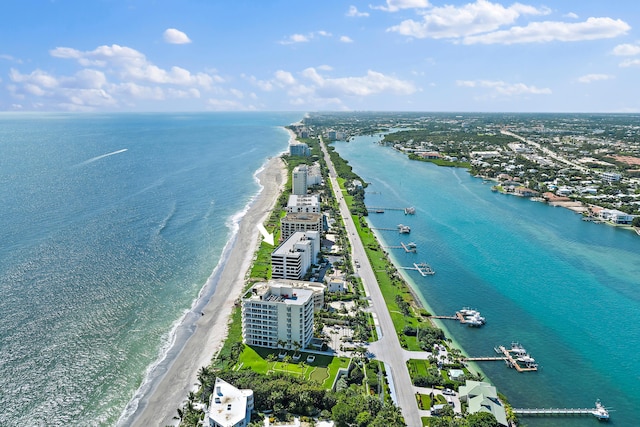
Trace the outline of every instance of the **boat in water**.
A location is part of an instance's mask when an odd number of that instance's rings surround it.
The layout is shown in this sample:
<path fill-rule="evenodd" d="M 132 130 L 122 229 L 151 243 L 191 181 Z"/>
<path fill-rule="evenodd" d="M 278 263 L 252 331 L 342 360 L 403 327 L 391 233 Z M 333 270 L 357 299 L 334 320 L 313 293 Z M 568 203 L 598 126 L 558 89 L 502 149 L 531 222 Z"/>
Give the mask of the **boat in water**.
<path fill-rule="evenodd" d="M 409 234 L 411 230 L 410 227 L 402 224 L 398 224 L 397 227 L 400 234 Z"/>
<path fill-rule="evenodd" d="M 595 401 L 595 408 L 592 413 L 598 420 L 603 421 L 608 421 L 609 419 L 609 413 L 607 409 L 601 404 L 600 400 Z"/>

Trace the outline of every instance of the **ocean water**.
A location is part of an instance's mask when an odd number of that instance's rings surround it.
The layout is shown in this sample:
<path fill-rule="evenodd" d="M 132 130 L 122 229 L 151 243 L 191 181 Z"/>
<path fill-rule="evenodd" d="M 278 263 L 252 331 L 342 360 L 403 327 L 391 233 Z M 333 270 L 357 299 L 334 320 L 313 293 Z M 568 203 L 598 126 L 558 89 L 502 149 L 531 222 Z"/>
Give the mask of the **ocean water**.
<path fill-rule="evenodd" d="M 46 425 L 114 425 L 138 388 L 147 381 L 149 368 L 164 356 L 179 328 L 189 327 L 190 311 L 201 292 L 208 298 L 216 283 L 205 284 L 221 260 L 224 247 L 233 234 L 246 206 L 260 189 L 254 174 L 268 158 L 286 150 L 289 136 L 282 127 L 300 119 L 301 113 L 215 113 L 207 114 L 122 114 L 116 115 L 0 114 L 0 426 Z"/>
<path fill-rule="evenodd" d="M 412 266 L 413 262 L 428 262 L 436 272 L 435 276 L 422 277 L 416 272 L 408 271 L 411 282 L 434 314 L 449 315 L 466 306 L 477 308 L 488 321 L 482 329 L 469 328 L 452 321 L 442 321 L 443 325 L 469 356 L 492 356 L 494 346 L 520 342 L 540 364 L 541 369 L 534 373 L 518 373 L 499 362 L 483 362 L 478 364 L 482 371 L 510 401 L 514 407 L 525 408 L 547 407 L 590 408 L 597 398 L 612 409 L 610 425 L 637 426 L 637 411 L 640 406 L 640 378 L 638 345 L 640 341 L 640 237 L 633 232 L 581 221 L 580 217 L 568 210 L 491 192 L 489 187 L 462 169 L 446 168 L 410 160 L 395 150 L 375 144 L 377 137 L 358 137 L 350 143 L 337 142 L 336 149 L 368 184 L 366 202 L 370 206 L 395 207 L 416 206 L 416 216 L 405 215 L 400 211 L 370 214 L 369 221 L 375 227 L 394 227 L 400 223 L 411 226 L 411 235 L 378 231 L 386 246 L 412 241 L 418 244 L 418 254 L 408 254 L 396 249 L 388 249 L 395 263 L 401 266 Z M 593 416 L 553 418 L 520 418 L 523 426 L 590 426 L 599 423 Z"/>

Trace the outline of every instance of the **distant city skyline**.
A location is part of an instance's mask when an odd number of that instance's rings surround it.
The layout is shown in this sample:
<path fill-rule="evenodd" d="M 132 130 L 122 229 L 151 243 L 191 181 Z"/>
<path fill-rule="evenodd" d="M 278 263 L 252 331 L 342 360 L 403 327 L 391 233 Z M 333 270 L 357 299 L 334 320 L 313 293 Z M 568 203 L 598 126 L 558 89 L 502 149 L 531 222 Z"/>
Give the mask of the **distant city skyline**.
<path fill-rule="evenodd" d="M 569 1 L 552 0 L 545 2 L 391 0 L 314 2 L 241 0 L 232 2 L 184 0 L 44 1 L 31 0 L 4 4 L 0 32 L 4 42 L 0 49 L 0 111 L 156 112 L 161 111 L 339 111 L 343 110 L 497 112 L 563 112 L 640 113 L 640 19 L 635 2 Z"/>

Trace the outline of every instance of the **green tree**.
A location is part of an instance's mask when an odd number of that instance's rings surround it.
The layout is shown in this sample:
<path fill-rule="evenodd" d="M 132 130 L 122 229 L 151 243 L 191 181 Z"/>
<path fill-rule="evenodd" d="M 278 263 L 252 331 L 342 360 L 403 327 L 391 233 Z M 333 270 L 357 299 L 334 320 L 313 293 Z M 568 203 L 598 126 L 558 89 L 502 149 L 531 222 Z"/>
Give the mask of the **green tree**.
<path fill-rule="evenodd" d="M 471 427 L 499 427 L 499 424 L 493 414 L 486 412 L 478 412 L 473 414 L 469 414 L 466 418 L 468 426 Z"/>

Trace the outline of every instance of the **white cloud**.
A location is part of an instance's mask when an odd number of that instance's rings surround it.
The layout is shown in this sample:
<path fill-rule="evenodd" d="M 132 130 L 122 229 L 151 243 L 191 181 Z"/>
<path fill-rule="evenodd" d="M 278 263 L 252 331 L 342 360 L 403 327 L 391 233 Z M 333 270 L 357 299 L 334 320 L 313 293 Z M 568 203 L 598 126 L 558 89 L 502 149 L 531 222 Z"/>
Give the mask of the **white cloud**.
<path fill-rule="evenodd" d="M 351 17 L 368 17 L 370 13 L 366 12 L 360 12 L 356 7 L 356 6 L 351 5 L 349 8 L 348 13 L 347 11 L 346 16 Z"/>
<path fill-rule="evenodd" d="M 28 96 L 32 96 L 49 99 L 59 107 L 68 110 L 76 110 L 71 106 L 76 105 L 79 110 L 87 111 L 97 107 L 112 106 L 117 104 L 116 100 L 106 91 L 107 85 L 106 78 L 102 72 L 94 70 L 81 70 L 72 76 L 56 77 L 41 70 L 36 70 L 28 74 L 23 74 L 15 69 L 10 69 L 10 79 L 17 85 L 11 85 L 10 92 L 18 99 L 24 99 Z"/>
<path fill-rule="evenodd" d="M 566 14 L 563 16 L 570 19 L 579 19 L 579 17 L 576 13 L 570 12 Z"/>
<path fill-rule="evenodd" d="M 335 108 L 344 109 L 343 98 L 354 97 L 364 97 L 378 94 L 409 95 L 417 91 L 413 83 L 370 70 L 363 76 L 334 78 L 321 74 L 332 70 L 330 66 L 320 66 L 316 68 L 310 66 L 295 76 L 291 72 L 280 70 L 275 73 L 272 79 L 266 81 L 257 79 L 253 76 L 246 78 L 252 83 L 264 90 L 283 90 L 286 94 L 291 105 L 302 106 L 313 106 L 313 108 L 323 108 L 331 106 Z"/>
<path fill-rule="evenodd" d="M 628 59 L 619 64 L 620 67 L 631 67 L 640 66 L 640 59 Z"/>
<path fill-rule="evenodd" d="M 11 55 L 4 54 L 0 54 L 0 59 L 5 60 L 12 62 L 19 63 L 17 64 L 21 64 L 24 62 L 21 60 L 16 58 Z"/>
<path fill-rule="evenodd" d="M 493 90 L 496 95 L 512 96 L 534 94 L 532 95 L 549 94 L 553 92 L 548 88 L 538 88 L 534 86 L 529 86 L 523 83 L 509 83 L 502 81 L 476 80 L 460 80 L 456 82 L 457 86 L 473 88 L 487 88 Z"/>
<path fill-rule="evenodd" d="M 278 83 L 285 85 L 292 85 L 296 83 L 296 81 L 292 74 L 288 72 L 282 70 L 278 70 L 275 74 L 275 78 Z"/>
<path fill-rule="evenodd" d="M 307 33 L 309 34 L 294 34 L 289 36 L 283 40 L 278 43 L 283 45 L 287 45 L 301 43 L 305 43 L 310 41 L 318 36 L 323 37 L 332 37 L 331 33 L 324 30 L 318 30 L 318 31 Z"/>
<path fill-rule="evenodd" d="M 308 68 L 302 74 L 317 85 L 316 91 L 326 97 L 355 96 L 367 96 L 380 93 L 389 93 L 403 95 L 413 94 L 417 90 L 412 83 L 405 81 L 370 70 L 364 76 L 354 77 L 330 78 L 323 78 L 314 68 Z"/>
<path fill-rule="evenodd" d="M 591 83 L 595 81 L 609 80 L 615 78 L 614 76 L 605 74 L 588 74 L 578 78 L 577 81 L 580 83 Z"/>
<path fill-rule="evenodd" d="M 344 43 L 353 43 L 353 41 L 350 37 L 346 36 L 341 36 L 340 39 L 341 42 Z"/>
<path fill-rule="evenodd" d="M 51 55 L 58 58 L 76 59 L 82 66 L 95 66 L 113 70 L 121 80 L 132 80 L 143 81 L 156 84 L 170 84 L 186 86 L 197 86 L 203 88 L 211 88 L 214 83 L 221 83 L 224 79 L 205 73 L 199 73 L 193 74 L 183 68 L 175 66 L 168 70 L 163 69 L 148 61 L 144 54 L 131 48 L 114 44 L 110 46 L 100 46 L 92 51 L 81 51 L 71 48 L 59 47 L 50 51 Z"/>
<path fill-rule="evenodd" d="M 388 12 L 396 12 L 403 9 L 413 9 L 411 8 L 421 9 L 429 7 L 429 0 L 386 0 L 386 6 L 369 6 L 373 9 L 382 10 Z"/>
<path fill-rule="evenodd" d="M 163 34 L 164 39 L 167 43 L 174 44 L 187 44 L 192 42 L 188 36 L 185 33 L 174 28 L 170 28 L 165 30 Z"/>
<path fill-rule="evenodd" d="M 302 34 L 293 34 L 285 39 L 279 43 L 285 45 L 289 44 L 302 43 L 307 42 L 311 39 L 307 36 Z"/>
<path fill-rule="evenodd" d="M 627 23 L 619 19 L 615 20 L 611 18 L 589 18 L 585 21 L 578 23 L 569 23 L 554 21 L 534 22 L 524 27 L 513 27 L 507 30 L 478 35 L 472 35 L 464 38 L 463 44 L 496 44 L 537 43 L 557 41 L 568 42 L 603 39 L 616 37 L 624 34 L 632 28 Z"/>
<path fill-rule="evenodd" d="M 546 8 L 538 9 L 530 6 L 522 5 L 517 3 L 509 7 L 505 7 L 497 3 L 492 3 L 487 0 L 478 0 L 474 3 L 470 3 L 459 7 L 451 5 L 440 7 L 435 7 L 424 13 L 421 21 L 416 21 L 411 19 L 403 21 L 398 25 L 388 28 L 387 31 L 397 32 L 403 35 L 418 38 L 457 38 L 496 30 L 502 26 L 512 24 L 522 15 L 544 15 L 551 12 Z"/>
<path fill-rule="evenodd" d="M 619 56 L 634 56 L 640 54 L 640 44 L 622 44 L 616 46 L 613 50 L 613 54 Z"/>

